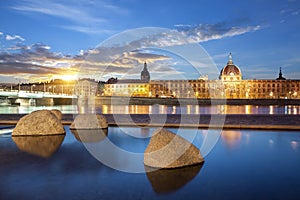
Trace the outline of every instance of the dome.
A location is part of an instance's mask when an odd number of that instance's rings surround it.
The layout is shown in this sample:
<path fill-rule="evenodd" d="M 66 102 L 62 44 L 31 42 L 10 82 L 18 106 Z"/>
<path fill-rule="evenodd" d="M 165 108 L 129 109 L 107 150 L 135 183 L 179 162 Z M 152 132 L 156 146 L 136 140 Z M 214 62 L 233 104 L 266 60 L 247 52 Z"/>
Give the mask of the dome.
<path fill-rule="evenodd" d="M 219 75 L 229 75 L 227 76 L 232 75 L 241 75 L 241 71 L 240 70 L 237 66 L 232 64 L 230 64 L 226 65 L 221 71 L 221 74 Z"/>
<path fill-rule="evenodd" d="M 236 79 L 239 80 L 240 80 L 242 76 L 241 69 L 240 71 L 239 67 L 233 64 L 231 53 L 230 52 L 229 59 L 226 66 L 221 70 L 220 75 L 220 79 L 225 80 L 227 79 L 225 78 L 223 79 L 222 77 L 230 76 L 231 77 L 241 77 Z"/>

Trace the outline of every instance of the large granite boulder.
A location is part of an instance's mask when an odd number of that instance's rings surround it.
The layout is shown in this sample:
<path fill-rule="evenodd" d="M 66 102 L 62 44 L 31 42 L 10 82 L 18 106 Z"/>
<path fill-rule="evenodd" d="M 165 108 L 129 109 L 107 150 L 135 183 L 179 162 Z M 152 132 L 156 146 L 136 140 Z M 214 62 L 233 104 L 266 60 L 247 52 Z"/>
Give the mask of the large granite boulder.
<path fill-rule="evenodd" d="M 81 114 L 76 116 L 73 123 L 71 124 L 70 129 L 101 129 L 108 128 L 108 124 L 105 116 L 97 114 Z"/>
<path fill-rule="evenodd" d="M 12 133 L 12 136 L 39 135 L 49 135 L 64 134 L 65 132 L 64 128 L 60 121 L 53 112 L 52 112 L 48 110 L 38 110 L 40 111 L 35 111 L 21 118 L 18 122 Z"/>
<path fill-rule="evenodd" d="M 56 109 L 51 109 L 53 110 L 49 110 L 61 121 L 62 119 L 62 115 L 61 111 Z"/>
<path fill-rule="evenodd" d="M 175 168 L 188 166 L 198 164 L 204 162 L 204 160 L 199 150 L 192 144 L 188 141 L 181 137 L 167 130 L 163 129 L 157 129 L 153 134 L 150 140 L 150 142 L 145 151 L 144 156 L 144 164 L 151 167 L 158 168 Z"/>

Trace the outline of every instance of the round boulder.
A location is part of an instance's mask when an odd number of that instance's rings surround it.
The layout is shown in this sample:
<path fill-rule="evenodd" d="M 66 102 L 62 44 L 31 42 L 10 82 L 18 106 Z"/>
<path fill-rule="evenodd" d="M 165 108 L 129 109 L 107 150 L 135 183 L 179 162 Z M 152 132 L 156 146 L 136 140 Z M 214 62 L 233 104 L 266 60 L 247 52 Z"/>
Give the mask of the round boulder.
<path fill-rule="evenodd" d="M 61 121 L 62 119 L 62 115 L 61 111 L 56 109 L 51 109 L 53 110 L 49 110 Z"/>
<path fill-rule="evenodd" d="M 12 133 L 12 136 L 39 135 L 49 135 L 64 134 L 65 132 L 64 128 L 61 122 L 56 116 L 55 114 L 48 110 L 38 110 L 40 111 L 35 111 L 21 118 L 18 122 Z"/>
<path fill-rule="evenodd" d="M 108 128 L 108 124 L 105 116 L 97 114 L 80 114 L 76 116 L 73 123 L 71 124 L 70 129 L 96 129 L 103 128 L 101 129 Z"/>
<path fill-rule="evenodd" d="M 158 168 L 176 168 L 194 165 L 204 162 L 204 160 L 198 148 L 196 147 L 188 141 L 181 137 L 165 129 L 157 129 L 153 134 L 150 140 L 150 142 L 145 151 L 144 156 L 144 164 L 151 167 Z"/>

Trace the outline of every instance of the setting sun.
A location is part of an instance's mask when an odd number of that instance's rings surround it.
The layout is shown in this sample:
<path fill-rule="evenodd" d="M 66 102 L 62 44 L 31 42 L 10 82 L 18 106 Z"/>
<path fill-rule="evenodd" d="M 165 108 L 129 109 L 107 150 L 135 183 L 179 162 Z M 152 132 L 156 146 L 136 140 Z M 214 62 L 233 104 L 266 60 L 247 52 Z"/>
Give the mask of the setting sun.
<path fill-rule="evenodd" d="M 69 74 L 67 75 L 62 75 L 57 78 L 67 81 L 76 80 L 77 78 L 77 74 L 72 74 L 74 75 Z"/>

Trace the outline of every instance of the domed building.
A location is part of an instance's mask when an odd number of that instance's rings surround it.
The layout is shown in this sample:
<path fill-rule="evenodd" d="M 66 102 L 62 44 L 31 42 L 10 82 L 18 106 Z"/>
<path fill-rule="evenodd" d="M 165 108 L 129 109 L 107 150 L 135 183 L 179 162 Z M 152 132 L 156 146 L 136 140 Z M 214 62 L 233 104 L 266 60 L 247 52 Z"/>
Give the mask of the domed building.
<path fill-rule="evenodd" d="M 242 73 L 239 67 L 235 65 L 234 64 L 232 60 L 232 56 L 230 52 L 229 59 L 226 66 L 221 70 L 220 74 L 219 79 L 223 81 L 238 81 L 242 80 Z"/>
<path fill-rule="evenodd" d="M 123 96 L 146 97 L 158 97 L 165 98 L 169 97 L 176 98 L 186 98 L 209 99 L 300 99 L 300 80 L 292 80 L 284 78 L 280 67 L 279 77 L 275 79 L 249 79 L 243 80 L 242 72 L 238 66 L 233 63 L 231 52 L 227 63 L 220 72 L 218 80 L 209 80 L 208 77 L 202 77 L 199 79 L 185 80 L 150 80 L 150 74 L 147 67 L 147 63 L 145 63 L 139 79 L 111 80 L 105 84 L 104 95 L 107 96 Z"/>

